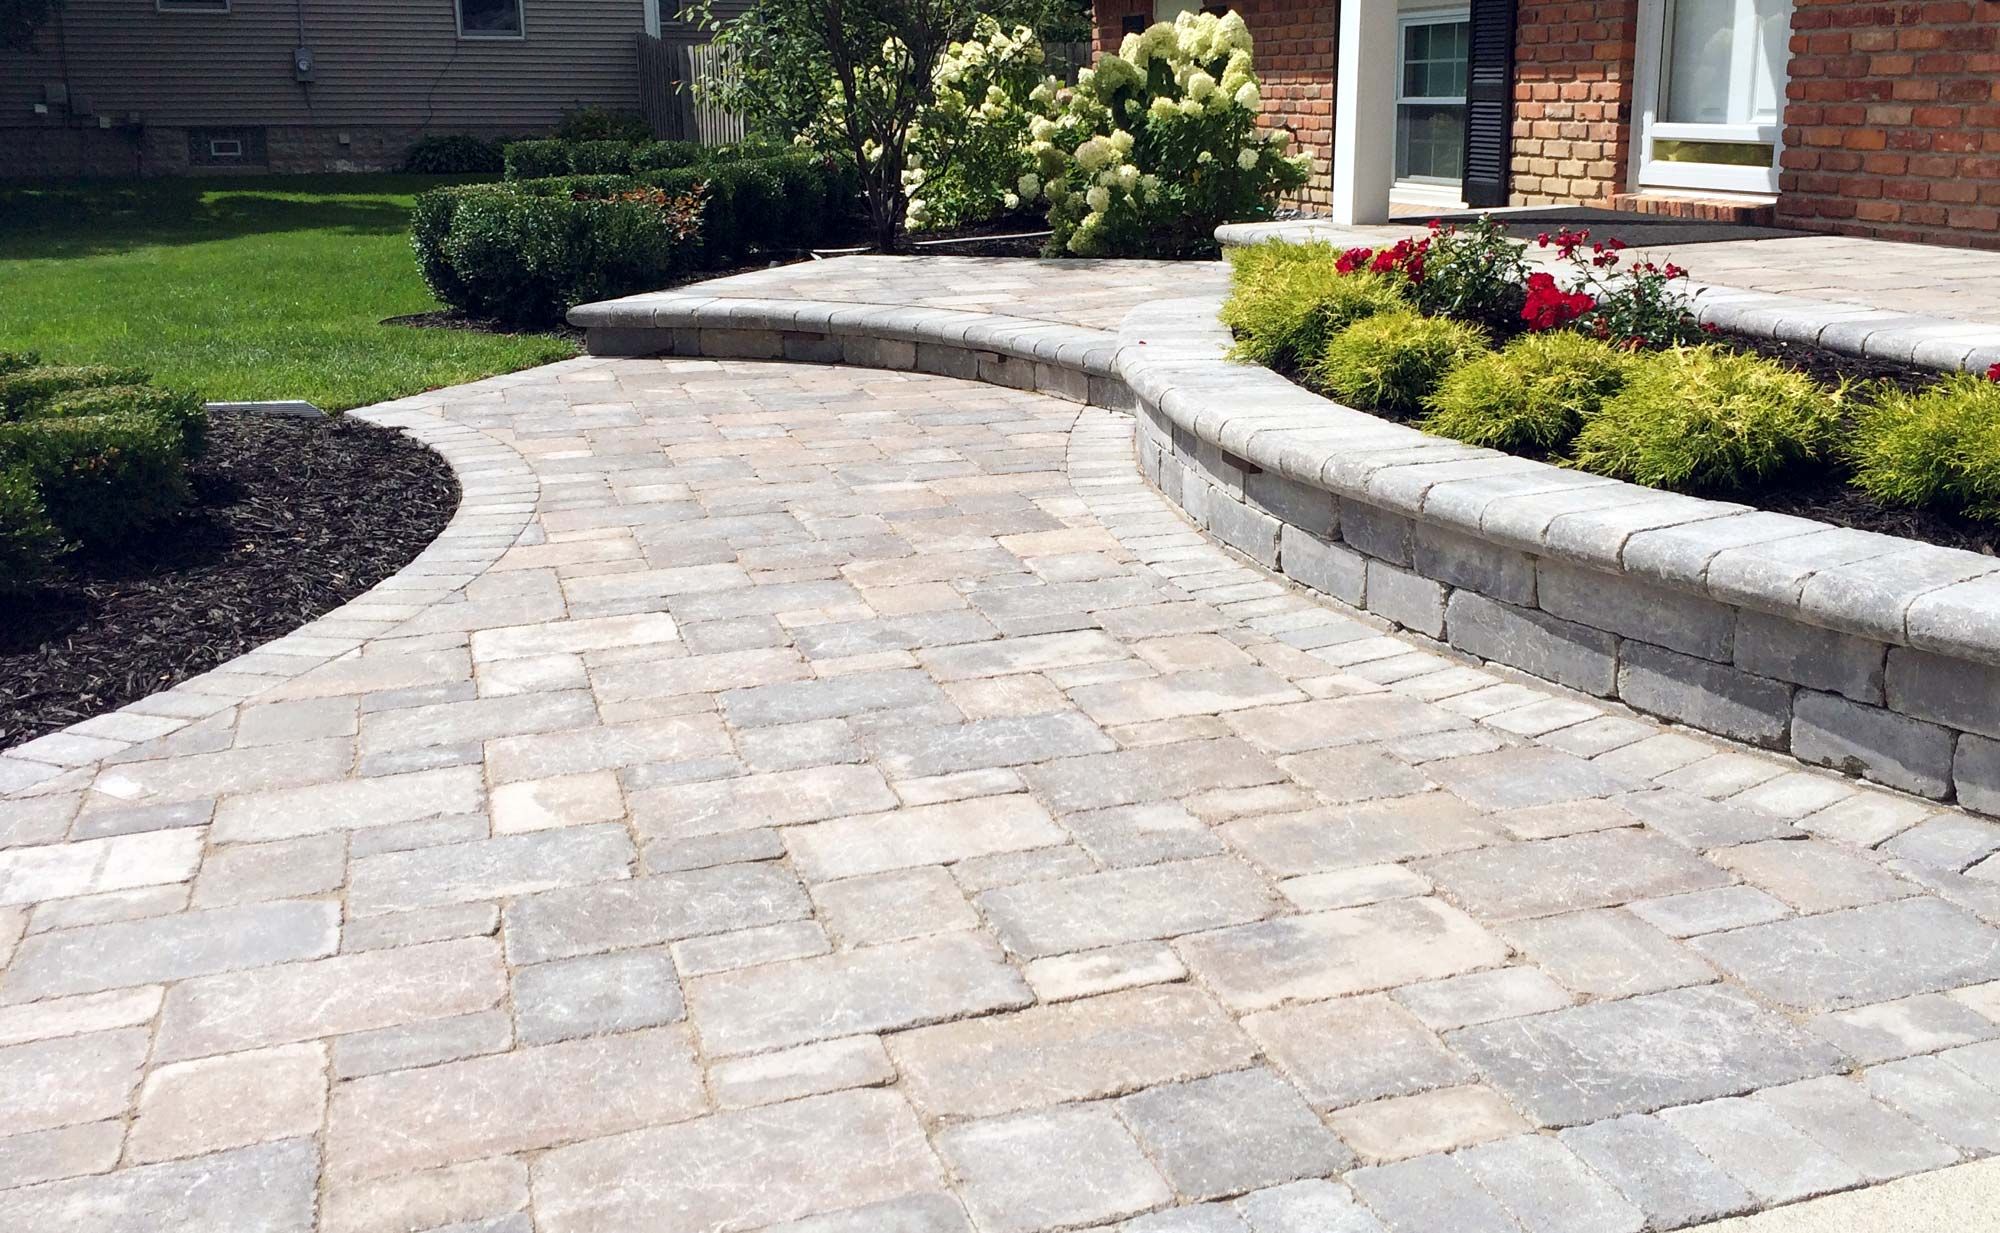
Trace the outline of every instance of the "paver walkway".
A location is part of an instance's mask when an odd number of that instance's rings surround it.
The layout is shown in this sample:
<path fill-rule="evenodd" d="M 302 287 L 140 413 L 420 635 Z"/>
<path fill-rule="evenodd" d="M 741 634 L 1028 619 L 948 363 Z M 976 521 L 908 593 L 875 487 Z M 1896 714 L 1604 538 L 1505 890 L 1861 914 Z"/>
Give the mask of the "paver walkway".
<path fill-rule="evenodd" d="M 1195 534 L 1135 473 L 1129 419 L 1029 394 L 933 377 L 743 361 L 583 360 L 411 400 L 381 415 L 478 431 L 533 473 L 528 530 L 471 584 L 413 605 L 359 649 L 169 736 L 49 779 L 0 805 L 0 1229 L 548 1233 L 1016 1233 L 1092 1226 L 1159 1233 L 1605 1233 L 1671 1227 L 1935 1168 L 2000 1150 L 2000 827 L 1691 736 L 1464 664 L 1290 591 Z M 948 295 L 978 267 L 915 265 L 892 276 Z M 1014 294 L 1044 304 L 1060 292 L 1051 274 Z"/>

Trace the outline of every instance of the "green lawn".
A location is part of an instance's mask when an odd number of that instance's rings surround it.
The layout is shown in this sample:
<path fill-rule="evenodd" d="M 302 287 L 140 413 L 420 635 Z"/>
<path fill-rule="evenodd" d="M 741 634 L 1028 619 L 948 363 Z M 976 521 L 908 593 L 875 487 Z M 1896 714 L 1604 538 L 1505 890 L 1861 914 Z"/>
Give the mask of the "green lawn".
<path fill-rule="evenodd" d="M 406 235 L 407 212 L 418 192 L 451 179 L 396 174 L 102 181 L 0 187 L 0 350 L 35 350 L 52 362 L 130 364 L 150 369 L 160 384 L 193 390 L 212 400 L 304 398 L 328 409 L 344 409 L 567 357 L 576 349 L 563 339 L 539 335 L 504 336 L 379 324 L 383 319 L 438 309 L 417 272 Z"/>

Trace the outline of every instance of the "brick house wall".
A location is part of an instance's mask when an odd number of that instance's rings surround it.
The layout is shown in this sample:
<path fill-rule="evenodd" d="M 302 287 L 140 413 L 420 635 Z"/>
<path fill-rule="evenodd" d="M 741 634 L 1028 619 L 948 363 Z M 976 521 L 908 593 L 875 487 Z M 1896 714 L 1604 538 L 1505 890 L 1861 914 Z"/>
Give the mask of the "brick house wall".
<path fill-rule="evenodd" d="M 1604 204 L 1622 190 L 1628 172 L 1636 50 L 1637 0 L 1600 0 L 1594 3 L 1559 0 L 1521 0 L 1518 5 L 1510 198 L 1513 205 L 1566 204 Z"/>
<path fill-rule="evenodd" d="M 1856 4 L 1843 0 L 1795 0 L 1778 210 L 1781 223 L 1802 228 L 1884 238 L 2000 249 L 2000 0 L 1935 0 L 1926 3 Z"/>
<path fill-rule="evenodd" d="M 1334 0 L 1238 0 L 1230 5 L 1243 16 L 1255 40 L 1256 67 L 1262 85 L 1263 115 L 1268 125 L 1290 129 L 1297 149 L 1312 154 L 1315 165 L 1311 179 L 1289 204 L 1322 209 L 1331 205 L 1332 116 L 1335 67 L 1334 35 L 1337 11 Z M 1129 16 L 1152 20 L 1152 0 L 1096 0 L 1095 48 L 1100 52 L 1115 52 L 1123 38 L 1123 20 Z"/>

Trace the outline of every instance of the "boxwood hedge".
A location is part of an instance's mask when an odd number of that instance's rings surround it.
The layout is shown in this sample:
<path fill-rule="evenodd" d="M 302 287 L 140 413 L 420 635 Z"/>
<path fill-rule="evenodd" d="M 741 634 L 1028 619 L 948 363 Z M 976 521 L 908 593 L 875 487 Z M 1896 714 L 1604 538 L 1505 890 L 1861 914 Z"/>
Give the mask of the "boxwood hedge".
<path fill-rule="evenodd" d="M 787 153 L 651 169 L 630 174 L 563 175 L 435 189 L 417 199 L 410 236 L 421 272 L 438 299 L 469 314 L 525 325 L 551 324 L 577 303 L 654 289 L 691 270 L 738 265 L 752 251 L 796 250 L 819 243 L 852 211 L 853 179 L 836 164 L 812 154 Z M 680 204 L 690 197 L 700 200 L 698 219 L 690 229 L 679 216 Z M 547 143 L 514 143 L 509 160 L 519 163 L 520 147 Z M 555 143 L 573 147 L 613 143 Z"/>
<path fill-rule="evenodd" d="M 186 465 L 201 449 L 206 421 L 202 405 L 195 396 L 149 386 L 144 373 L 122 368 L 43 366 L 28 356 L 0 355 L 0 587 L 16 587 L 39 575 L 57 554 L 72 545 L 108 549 L 126 544 L 184 507 L 191 495 Z"/>

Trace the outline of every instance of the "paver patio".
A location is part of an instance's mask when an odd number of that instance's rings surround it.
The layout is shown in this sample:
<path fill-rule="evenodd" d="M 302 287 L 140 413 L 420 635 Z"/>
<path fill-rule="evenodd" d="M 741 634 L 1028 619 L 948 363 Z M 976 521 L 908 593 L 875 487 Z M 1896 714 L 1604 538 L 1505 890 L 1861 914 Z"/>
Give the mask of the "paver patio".
<path fill-rule="evenodd" d="M 1135 471 L 1130 419 L 1043 396 L 939 377 L 757 361 L 576 360 L 379 409 L 385 421 L 458 428 L 521 470 L 522 533 L 463 586 L 406 577 L 352 653 L 250 665 L 273 675 L 243 702 L 118 753 L 85 732 L 43 750 L 68 768 L 0 801 L 0 1229 L 876 1233 L 1119 1228 L 1141 1233 L 1600 1233 L 1686 1226 L 2000 1153 L 2000 825 L 1805 769 L 1470 664 L 1283 585 L 1196 534 Z M 1064 268 L 900 261 L 806 267 L 813 297 L 944 302 L 1103 327 L 1117 298 L 1064 299 Z M 1124 306 L 1216 273 L 1212 267 L 1122 266 Z M 718 288 L 768 296 L 788 283 L 778 271 Z"/>

